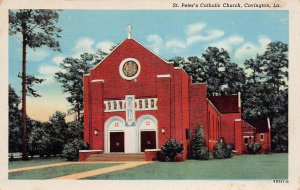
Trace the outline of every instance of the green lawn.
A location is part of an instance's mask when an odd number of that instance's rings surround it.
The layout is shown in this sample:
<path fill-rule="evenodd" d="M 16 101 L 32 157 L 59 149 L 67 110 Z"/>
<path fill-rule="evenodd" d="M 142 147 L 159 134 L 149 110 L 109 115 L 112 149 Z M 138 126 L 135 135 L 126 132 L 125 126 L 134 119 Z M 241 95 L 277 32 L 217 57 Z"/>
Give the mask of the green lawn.
<path fill-rule="evenodd" d="M 113 166 L 119 164 L 112 164 L 106 163 L 108 164 L 71 164 L 62 166 L 52 167 L 40 169 L 30 170 L 18 172 L 10 172 L 8 178 L 11 179 L 49 179 L 65 175 L 67 175 L 82 172 L 96 169 L 108 167 Z"/>
<path fill-rule="evenodd" d="M 230 159 L 202 161 L 190 160 L 183 162 L 157 162 L 121 171 L 118 171 L 91 177 L 85 179 L 158 179 L 206 179 L 210 180 L 215 179 L 247 179 L 251 180 L 264 179 L 288 179 L 288 154 L 267 154 L 265 155 L 249 155 L 235 156 Z"/>
<path fill-rule="evenodd" d="M 26 167 L 33 166 L 42 165 L 51 164 L 55 163 L 66 162 L 66 159 L 60 158 L 50 158 L 44 159 L 38 158 L 34 158 L 27 161 L 18 160 L 14 161 L 9 161 L 9 163 L 8 168 L 11 169 Z"/>

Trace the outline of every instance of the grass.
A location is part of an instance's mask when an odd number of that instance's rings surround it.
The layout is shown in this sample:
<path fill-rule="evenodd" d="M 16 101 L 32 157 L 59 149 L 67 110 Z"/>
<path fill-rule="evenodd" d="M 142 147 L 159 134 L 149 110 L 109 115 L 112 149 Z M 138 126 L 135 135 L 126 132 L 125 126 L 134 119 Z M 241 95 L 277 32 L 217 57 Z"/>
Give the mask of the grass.
<path fill-rule="evenodd" d="M 70 164 L 62 166 L 52 167 L 40 169 L 31 170 L 16 172 L 10 172 L 8 178 L 11 179 L 49 179 L 61 176 L 77 173 L 91 170 L 103 168 L 113 166 L 119 164 L 112 164 L 106 163 L 108 164 Z"/>
<path fill-rule="evenodd" d="M 246 179 L 250 180 L 269 179 L 288 179 L 288 154 L 267 154 L 265 155 L 248 155 L 236 156 L 230 159 L 201 161 L 195 160 L 188 160 L 184 162 L 157 162 L 125 170 L 113 172 L 97 176 L 90 177 L 85 179 L 114 179 L 118 180 L 123 179 L 164 179 L 168 180 L 175 179 L 199 179 L 206 180 L 219 179 L 223 180 L 228 179 Z"/>
<path fill-rule="evenodd" d="M 27 167 L 32 166 L 44 165 L 51 164 L 55 163 L 66 162 L 66 159 L 65 159 L 58 157 L 56 158 L 50 158 L 44 159 L 38 158 L 34 158 L 27 161 L 18 160 L 14 161 L 9 161 L 8 168 L 11 169 Z"/>

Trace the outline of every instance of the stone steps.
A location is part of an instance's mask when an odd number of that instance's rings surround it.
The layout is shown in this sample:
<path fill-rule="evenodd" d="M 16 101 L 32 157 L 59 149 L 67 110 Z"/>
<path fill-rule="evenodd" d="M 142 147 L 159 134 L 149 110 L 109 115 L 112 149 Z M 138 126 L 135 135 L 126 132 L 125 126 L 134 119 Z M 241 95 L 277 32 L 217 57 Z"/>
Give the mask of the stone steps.
<path fill-rule="evenodd" d="M 145 160 L 145 156 L 144 153 L 140 154 L 130 154 L 114 153 L 112 154 L 93 154 L 88 157 L 85 161 L 143 161 Z"/>

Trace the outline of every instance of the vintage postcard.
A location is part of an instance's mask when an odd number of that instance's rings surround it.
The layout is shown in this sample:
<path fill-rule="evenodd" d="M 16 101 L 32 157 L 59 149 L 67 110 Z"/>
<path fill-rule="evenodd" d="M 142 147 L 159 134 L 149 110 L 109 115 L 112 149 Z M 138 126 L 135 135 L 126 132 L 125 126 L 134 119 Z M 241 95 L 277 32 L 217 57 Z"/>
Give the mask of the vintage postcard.
<path fill-rule="evenodd" d="M 267 0 L 263 1 L 207 1 L 177 1 L 133 1 L 61 0 L 49 1 L 27 0 L 4 0 L 0 2 L 1 18 L 1 127 L 1 163 L 0 190 L 21 188 L 25 190 L 78 189 L 251 189 L 300 189 L 300 179 L 298 155 L 299 131 L 297 125 L 299 114 L 298 88 L 300 29 L 300 1 Z"/>

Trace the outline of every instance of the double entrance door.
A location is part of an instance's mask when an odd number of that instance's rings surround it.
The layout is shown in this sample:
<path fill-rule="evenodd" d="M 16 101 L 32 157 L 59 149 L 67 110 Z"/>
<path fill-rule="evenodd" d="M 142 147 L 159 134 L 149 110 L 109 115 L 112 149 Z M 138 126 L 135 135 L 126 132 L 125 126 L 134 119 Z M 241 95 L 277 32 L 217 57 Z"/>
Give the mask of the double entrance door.
<path fill-rule="evenodd" d="M 156 132 L 154 131 L 141 131 L 140 134 L 140 151 L 143 152 L 144 152 L 145 149 L 155 149 L 156 147 Z M 110 152 L 124 152 L 124 132 L 110 132 Z"/>

